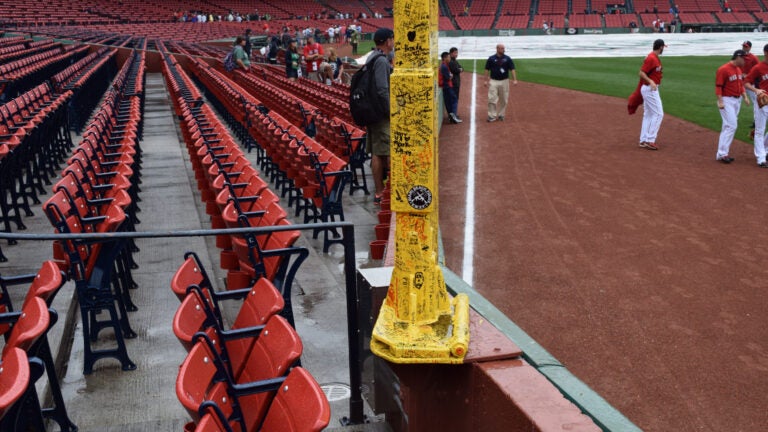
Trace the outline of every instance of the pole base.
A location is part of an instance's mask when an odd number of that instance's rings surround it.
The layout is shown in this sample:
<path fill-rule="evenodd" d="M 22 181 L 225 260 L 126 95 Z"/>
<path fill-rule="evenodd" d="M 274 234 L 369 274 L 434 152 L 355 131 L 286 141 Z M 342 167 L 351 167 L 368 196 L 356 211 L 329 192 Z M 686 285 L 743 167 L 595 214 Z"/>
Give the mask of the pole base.
<path fill-rule="evenodd" d="M 457 364 L 463 363 L 469 343 L 469 300 L 465 294 L 459 294 L 452 301 L 452 314 L 444 314 L 438 317 L 437 321 L 427 324 L 419 324 L 403 321 L 398 319 L 393 308 L 386 304 L 382 305 L 378 318 L 372 333 L 371 346 L 371 351 L 378 356 L 393 363 L 410 364 L 426 363 Z"/>

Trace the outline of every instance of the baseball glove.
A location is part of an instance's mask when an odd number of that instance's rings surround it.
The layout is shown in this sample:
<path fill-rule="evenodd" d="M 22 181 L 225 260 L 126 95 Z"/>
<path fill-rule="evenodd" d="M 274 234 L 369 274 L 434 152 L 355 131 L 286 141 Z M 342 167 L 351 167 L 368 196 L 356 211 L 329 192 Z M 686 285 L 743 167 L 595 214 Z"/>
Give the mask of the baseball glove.
<path fill-rule="evenodd" d="M 767 105 L 768 105 L 768 93 L 762 92 L 764 93 L 760 93 L 757 97 L 757 102 L 759 107 L 761 108 Z"/>

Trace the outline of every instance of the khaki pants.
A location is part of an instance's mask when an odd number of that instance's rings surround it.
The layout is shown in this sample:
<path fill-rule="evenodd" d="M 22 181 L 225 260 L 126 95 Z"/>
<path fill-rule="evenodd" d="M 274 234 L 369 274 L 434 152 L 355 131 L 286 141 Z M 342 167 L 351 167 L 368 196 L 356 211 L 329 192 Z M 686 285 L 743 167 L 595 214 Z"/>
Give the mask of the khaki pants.
<path fill-rule="evenodd" d="M 492 80 L 491 78 L 488 91 L 488 117 L 495 119 L 500 116 L 503 117 L 505 113 L 507 102 L 509 95 L 509 79 L 501 80 Z"/>

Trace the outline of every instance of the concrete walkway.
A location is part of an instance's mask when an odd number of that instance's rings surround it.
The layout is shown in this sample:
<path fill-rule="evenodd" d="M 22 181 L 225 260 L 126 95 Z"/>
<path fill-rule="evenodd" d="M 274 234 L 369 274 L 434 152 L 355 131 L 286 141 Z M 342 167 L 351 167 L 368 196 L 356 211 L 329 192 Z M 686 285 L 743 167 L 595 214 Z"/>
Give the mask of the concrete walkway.
<path fill-rule="evenodd" d="M 179 303 L 169 288 L 170 279 L 188 250 L 196 251 L 222 287 L 224 274 L 218 269 L 218 253 L 213 238 L 182 238 L 178 239 L 148 239 L 137 241 L 141 251 L 134 256 L 140 267 L 133 274 L 140 287 L 130 293 L 139 310 L 129 314 L 131 325 L 139 337 L 126 341 L 129 355 L 138 368 L 134 371 L 122 371 L 117 360 L 108 359 L 97 361 L 92 375 L 83 376 L 82 328 L 76 308 L 71 283 L 67 284 L 54 305 L 62 317 L 50 340 L 65 340 L 63 353 L 71 342 L 71 354 L 64 357 L 59 372 L 66 370 L 62 386 L 70 417 L 82 432 L 99 431 L 180 431 L 189 418 L 176 398 L 175 384 L 178 368 L 187 353 L 172 334 L 171 322 Z M 298 245 L 310 248 L 310 258 L 302 265 L 294 285 L 294 308 L 297 329 L 304 344 L 303 366 L 333 394 L 331 428 L 339 427 L 339 418 L 349 415 L 345 389 L 349 382 L 347 361 L 345 291 L 342 272 L 343 258 L 340 246 L 333 246 L 329 254 L 322 254 L 322 242 L 303 236 Z M 142 185 L 138 231 L 152 231 L 209 228 L 210 224 L 196 188 L 190 164 L 173 115 L 162 74 L 148 74 L 144 134 L 141 144 L 144 151 Z M 357 191 L 353 197 L 345 196 L 345 212 L 348 221 L 354 221 L 358 265 L 362 267 L 373 265 L 368 259 L 368 243 L 374 235 L 376 211 L 371 197 Z M 0 264 L 0 272 L 7 275 L 35 272 L 42 261 L 51 258 L 50 242 L 26 242 L 2 247 L 10 262 Z M 29 233 L 49 233 L 53 230 L 37 205 L 34 217 L 25 219 Z M 109 343 L 109 332 L 103 332 L 99 339 Z M 255 153 L 248 156 L 256 167 Z M 63 318 L 70 311 L 68 321 Z"/>

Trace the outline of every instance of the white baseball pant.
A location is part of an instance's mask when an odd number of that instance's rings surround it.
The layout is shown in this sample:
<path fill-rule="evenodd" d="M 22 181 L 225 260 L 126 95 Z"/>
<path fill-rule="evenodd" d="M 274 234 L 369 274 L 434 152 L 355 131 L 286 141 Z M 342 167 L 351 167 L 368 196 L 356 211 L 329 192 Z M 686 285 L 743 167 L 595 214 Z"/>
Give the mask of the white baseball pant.
<path fill-rule="evenodd" d="M 741 105 L 742 97 L 726 97 L 722 97 L 724 108 L 719 110 L 722 120 L 722 125 L 716 159 L 720 159 L 726 156 L 728 156 L 730 147 L 734 138 L 737 127 L 737 120 Z"/>
<path fill-rule="evenodd" d="M 664 115 L 662 103 L 658 89 L 652 90 L 650 85 L 644 84 L 641 88 L 641 92 L 644 102 L 644 110 L 640 138 L 640 142 L 655 143 Z"/>
<path fill-rule="evenodd" d="M 755 115 L 758 110 L 757 99 L 756 100 L 757 96 L 756 93 L 750 90 L 746 89 L 746 93 L 749 98 L 753 108 L 753 112 Z"/>
<path fill-rule="evenodd" d="M 766 162 L 766 136 L 765 138 L 766 123 L 768 120 L 768 105 L 761 108 L 756 106 L 754 117 L 755 124 L 754 145 L 754 153 L 758 164 Z"/>

